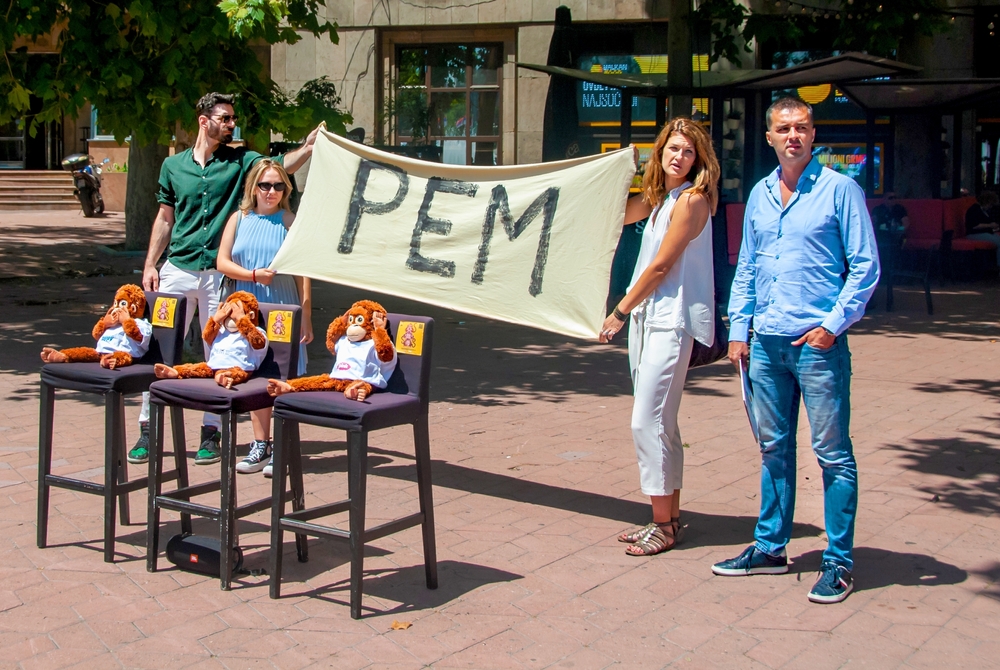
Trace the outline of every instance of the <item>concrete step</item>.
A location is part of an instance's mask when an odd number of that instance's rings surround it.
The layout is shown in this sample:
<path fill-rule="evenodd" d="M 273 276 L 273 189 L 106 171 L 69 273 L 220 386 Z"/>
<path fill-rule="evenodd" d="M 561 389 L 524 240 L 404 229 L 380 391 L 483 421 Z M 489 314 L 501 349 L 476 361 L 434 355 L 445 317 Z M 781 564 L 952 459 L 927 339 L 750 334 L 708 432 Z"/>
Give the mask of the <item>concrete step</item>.
<path fill-rule="evenodd" d="M 30 201 L 8 202 L 0 200 L 0 211 L 54 210 L 66 211 L 79 210 L 81 207 L 80 203 L 74 199 L 73 201 Z"/>

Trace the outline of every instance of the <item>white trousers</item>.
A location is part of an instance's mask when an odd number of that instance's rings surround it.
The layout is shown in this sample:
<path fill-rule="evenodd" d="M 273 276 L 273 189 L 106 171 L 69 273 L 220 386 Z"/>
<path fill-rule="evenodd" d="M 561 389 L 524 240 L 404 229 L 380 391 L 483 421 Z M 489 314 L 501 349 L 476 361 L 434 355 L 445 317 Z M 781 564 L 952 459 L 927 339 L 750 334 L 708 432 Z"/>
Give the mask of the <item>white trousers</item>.
<path fill-rule="evenodd" d="M 223 274 L 215 270 L 199 271 L 184 270 L 176 267 L 167 260 L 159 271 L 159 291 L 184 295 L 188 301 L 185 313 L 184 333 L 188 332 L 197 305 L 202 332 L 207 324 L 209 318 L 215 314 L 219 306 L 219 298 Z M 139 418 L 140 423 L 147 422 L 149 417 L 149 392 L 142 394 L 142 406 Z M 220 415 L 204 413 L 203 425 L 221 427 Z M 199 337 L 202 342 L 205 358 L 208 359 L 209 346 Z"/>
<path fill-rule="evenodd" d="M 629 355 L 634 391 L 634 403 L 631 425 L 639 468 L 642 494 L 653 496 L 667 496 L 682 487 L 684 451 L 678 425 L 678 413 L 694 339 L 682 329 L 656 329 L 644 327 L 642 314 L 635 314 L 630 325 Z"/>

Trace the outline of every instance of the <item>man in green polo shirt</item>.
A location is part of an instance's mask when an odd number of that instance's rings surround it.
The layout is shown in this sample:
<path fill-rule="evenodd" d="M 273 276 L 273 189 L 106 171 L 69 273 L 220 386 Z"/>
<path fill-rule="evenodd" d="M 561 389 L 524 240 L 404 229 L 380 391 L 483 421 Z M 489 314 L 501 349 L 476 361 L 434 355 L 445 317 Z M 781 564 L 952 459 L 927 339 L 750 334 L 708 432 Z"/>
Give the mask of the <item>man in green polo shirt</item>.
<path fill-rule="evenodd" d="M 160 205 L 153 226 L 143 273 L 143 285 L 146 290 L 183 294 L 187 297 L 185 333 L 189 327 L 197 305 L 202 329 L 218 308 L 222 274 L 216 270 L 216 257 L 225 221 L 238 208 L 246 175 L 262 155 L 242 147 L 229 147 L 237 121 L 233 106 L 233 96 L 212 92 L 202 97 L 197 104 L 199 131 L 193 147 L 168 158 L 162 163 L 157 198 Z M 195 460 L 195 464 L 208 464 L 220 461 L 220 416 L 206 413 L 202 426 L 200 447 Z M 128 455 L 128 462 L 141 463 L 148 461 L 148 393 L 144 393 L 140 419 L 140 438 Z M 302 147 L 277 158 L 289 173 L 294 173 L 311 155 L 318 129 L 310 133 Z M 155 265 L 169 243 L 167 260 L 158 271 Z"/>

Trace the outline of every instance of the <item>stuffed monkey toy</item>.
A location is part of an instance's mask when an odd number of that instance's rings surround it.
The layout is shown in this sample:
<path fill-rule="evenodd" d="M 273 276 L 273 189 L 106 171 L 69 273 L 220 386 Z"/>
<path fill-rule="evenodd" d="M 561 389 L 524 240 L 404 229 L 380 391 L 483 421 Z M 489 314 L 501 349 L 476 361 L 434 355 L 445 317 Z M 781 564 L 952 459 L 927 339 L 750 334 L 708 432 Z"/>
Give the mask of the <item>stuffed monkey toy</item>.
<path fill-rule="evenodd" d="M 260 366 L 266 354 L 268 342 L 265 332 L 257 326 L 259 309 L 255 296 L 245 291 L 237 291 L 230 295 L 209 320 L 203 332 L 203 339 L 210 346 L 208 362 L 173 366 L 158 364 L 153 368 L 156 375 L 160 379 L 214 378 L 219 385 L 228 389 L 249 379 L 252 373 Z"/>
<path fill-rule="evenodd" d="M 112 369 L 127 366 L 139 359 L 148 351 L 153 326 L 142 317 L 146 304 L 145 294 L 138 285 L 124 285 L 115 293 L 114 302 L 92 330 L 92 335 L 97 342 L 96 348 L 78 347 L 60 350 L 44 347 L 41 352 L 41 359 L 46 363 L 83 362 L 99 362 L 102 367 Z"/>
<path fill-rule="evenodd" d="M 334 320 L 328 328 L 326 342 L 328 350 L 335 355 L 334 367 L 330 374 L 293 379 L 288 381 L 269 379 L 268 392 L 273 396 L 291 392 L 328 390 L 341 391 L 349 399 L 362 401 L 373 392 L 373 387 L 385 388 L 396 364 L 397 358 L 393 344 L 386 330 L 386 311 L 380 304 L 367 300 L 357 302 L 343 315 Z"/>

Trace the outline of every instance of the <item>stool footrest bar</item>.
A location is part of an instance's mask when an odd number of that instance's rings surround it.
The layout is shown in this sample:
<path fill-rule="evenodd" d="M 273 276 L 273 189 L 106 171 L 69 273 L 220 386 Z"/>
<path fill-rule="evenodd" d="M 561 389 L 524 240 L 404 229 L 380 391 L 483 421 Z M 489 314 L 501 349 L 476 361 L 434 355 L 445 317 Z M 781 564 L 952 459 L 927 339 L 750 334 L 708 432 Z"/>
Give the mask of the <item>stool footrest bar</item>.
<path fill-rule="evenodd" d="M 310 535 L 334 538 L 349 539 L 350 535 L 349 531 L 332 528 L 310 523 L 282 518 L 280 522 L 282 530 L 294 532 L 303 533 Z"/>
<path fill-rule="evenodd" d="M 186 513 L 217 520 L 220 516 L 220 511 L 216 508 L 184 500 L 179 500 L 169 497 L 159 496 L 155 499 L 154 503 L 157 508 L 169 510 L 177 512 Z"/>
<path fill-rule="evenodd" d="M 374 527 L 365 531 L 363 541 L 366 543 L 380 538 L 423 523 L 424 517 L 423 513 L 418 512 L 414 514 L 392 521 Z"/>
<path fill-rule="evenodd" d="M 169 497 L 175 499 L 186 499 L 212 492 L 219 491 L 221 487 L 221 481 L 218 480 L 209 482 L 177 489 L 177 490 L 170 492 Z"/>
<path fill-rule="evenodd" d="M 309 521 L 349 510 L 350 504 L 350 499 L 341 501 L 303 510 L 290 512 L 286 513 L 282 518 L 284 519 L 300 521 Z"/>
<path fill-rule="evenodd" d="M 84 480 L 80 480 L 49 474 L 45 476 L 46 483 L 50 486 L 73 490 L 79 492 L 99 495 L 103 495 L 105 490 L 105 485 Z"/>

